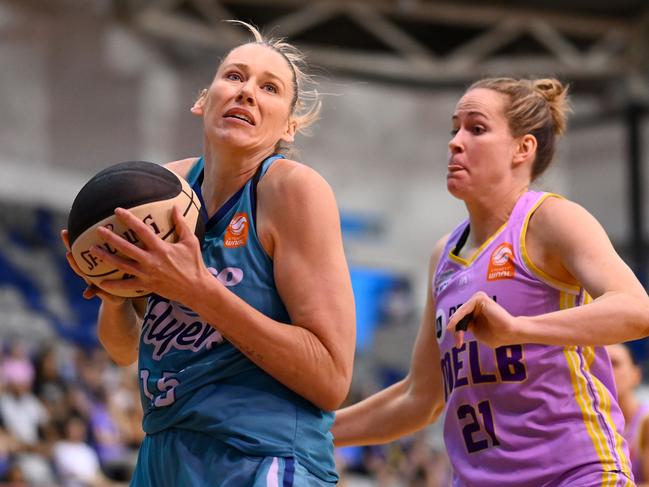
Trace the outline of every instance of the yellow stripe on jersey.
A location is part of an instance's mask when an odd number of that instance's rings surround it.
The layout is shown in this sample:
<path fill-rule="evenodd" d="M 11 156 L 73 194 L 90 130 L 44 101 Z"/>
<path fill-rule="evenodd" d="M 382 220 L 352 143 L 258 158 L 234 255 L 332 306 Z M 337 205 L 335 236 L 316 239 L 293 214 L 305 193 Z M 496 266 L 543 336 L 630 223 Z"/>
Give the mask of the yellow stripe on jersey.
<path fill-rule="evenodd" d="M 585 353 L 584 352 L 584 356 L 586 360 L 587 369 L 589 369 L 591 366 L 595 358 L 595 354 L 593 349 L 592 353 L 587 354 Z M 584 291 L 583 305 L 588 304 L 593 302 L 592 298 L 588 293 Z"/>
<path fill-rule="evenodd" d="M 625 474 L 630 475 L 631 467 L 628 459 L 624 452 L 622 447 L 623 441 L 622 437 L 617 430 L 611 415 L 611 396 L 610 392 L 597 377 L 590 373 L 590 365 L 587 365 L 586 372 L 594 384 L 601 401 L 601 407 L 602 411 L 614 437 L 615 445 L 615 453 L 621 464 L 621 469 Z M 583 347 L 583 354 L 587 364 L 592 364 L 595 357 L 595 352 L 593 347 Z"/>
<path fill-rule="evenodd" d="M 615 463 L 615 454 L 611 450 L 599 419 L 599 415 L 594 408 L 594 400 L 588 389 L 588 381 L 580 366 L 582 356 L 578 351 L 578 346 L 566 346 L 564 351 L 570 374 L 576 401 L 581 411 L 586 429 L 602 466 L 603 473 L 602 478 L 602 487 L 614 487 L 617 482 L 617 475 L 612 473 L 620 468 Z M 560 310 L 576 306 L 578 297 L 561 291 L 560 296 Z"/>
<path fill-rule="evenodd" d="M 607 487 L 611 485 L 609 476 L 606 471 L 615 471 L 617 467 L 609 454 L 606 439 L 599 424 L 598 417 L 592 406 L 592 400 L 588 392 L 588 385 L 586 380 L 581 372 L 579 365 L 579 356 L 576 346 L 569 346 L 564 348 L 564 353 L 568 364 L 575 397 L 581 411 L 586 429 L 602 466 L 603 473 L 602 482 L 602 487 Z"/>
<path fill-rule="evenodd" d="M 498 236 L 507 225 L 509 220 L 504 223 L 482 244 L 473 254 L 469 259 L 465 259 L 453 254 L 453 249 L 449 250 L 448 257 L 453 261 L 462 265 L 466 266 L 470 265 L 493 240 Z"/>
<path fill-rule="evenodd" d="M 521 233 L 520 247 L 523 261 L 532 274 L 534 274 L 539 280 L 560 291 L 567 292 L 572 294 L 581 292 L 581 288 L 577 285 L 566 283 L 552 277 L 536 266 L 531 260 L 527 252 L 525 241 L 526 241 L 526 235 L 530 219 L 533 214 L 544 201 L 550 197 L 564 198 L 562 196 L 552 193 L 545 193 L 528 212 L 523 223 Z"/>

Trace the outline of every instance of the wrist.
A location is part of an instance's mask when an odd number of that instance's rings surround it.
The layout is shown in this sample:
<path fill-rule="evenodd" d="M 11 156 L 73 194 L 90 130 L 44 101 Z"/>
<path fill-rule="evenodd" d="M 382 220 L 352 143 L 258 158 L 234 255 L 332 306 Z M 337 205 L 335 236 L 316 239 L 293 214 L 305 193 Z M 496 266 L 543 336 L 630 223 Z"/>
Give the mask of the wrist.
<path fill-rule="evenodd" d="M 536 329 L 534 322 L 534 317 L 524 316 L 519 316 L 515 318 L 514 328 L 512 334 L 515 344 L 531 343 L 535 343 L 539 340 L 533 336 Z"/>
<path fill-rule="evenodd" d="M 197 277 L 186 284 L 183 295 L 178 301 L 195 312 L 199 312 L 199 308 L 207 301 L 204 298 L 205 295 L 209 296 L 209 302 L 212 304 L 217 297 L 218 288 L 223 287 L 216 277 L 212 274 L 208 268 L 203 267 Z"/>
<path fill-rule="evenodd" d="M 130 298 L 125 298 L 117 296 L 111 295 L 106 295 L 101 297 L 101 306 L 105 311 L 110 312 L 118 312 L 123 310 L 127 308 L 127 306 L 131 306 L 131 302 Z"/>

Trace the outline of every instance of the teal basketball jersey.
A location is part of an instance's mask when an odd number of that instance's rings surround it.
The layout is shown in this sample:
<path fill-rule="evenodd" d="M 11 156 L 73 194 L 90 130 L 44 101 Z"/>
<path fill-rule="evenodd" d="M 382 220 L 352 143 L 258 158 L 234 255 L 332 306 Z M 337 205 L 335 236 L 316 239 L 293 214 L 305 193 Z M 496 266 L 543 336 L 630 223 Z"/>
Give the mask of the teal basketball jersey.
<path fill-rule="evenodd" d="M 294 457 L 312 473 L 323 480 L 333 482 L 337 480 L 334 463 L 332 435 L 329 431 L 333 420 L 333 413 L 321 410 L 271 377 L 219 334 L 219 322 L 208 323 L 189 308 L 154 294 L 149 298 L 140 338 L 139 369 L 142 402 L 144 410 L 143 428 L 149 434 L 172 428 L 197 431 L 208 434 L 248 455 L 280 457 Z M 290 318 L 275 286 L 272 261 L 263 248 L 256 233 L 256 187 L 272 163 L 282 156 L 273 156 L 264 160 L 256 174 L 209 219 L 203 207 L 202 214 L 206 221 L 206 233 L 202 248 L 204 262 L 214 277 L 247 303 L 274 320 L 289 324 Z M 204 161 L 200 157 L 189 172 L 187 180 L 202 201 L 201 189 Z"/>

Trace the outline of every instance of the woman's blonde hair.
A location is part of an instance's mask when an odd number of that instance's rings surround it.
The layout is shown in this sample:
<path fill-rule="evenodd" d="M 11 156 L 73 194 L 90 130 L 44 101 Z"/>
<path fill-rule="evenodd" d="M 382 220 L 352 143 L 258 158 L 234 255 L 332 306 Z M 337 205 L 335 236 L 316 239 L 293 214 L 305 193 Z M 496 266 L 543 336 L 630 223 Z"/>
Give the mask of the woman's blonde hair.
<path fill-rule="evenodd" d="M 316 82 L 312 76 L 307 73 L 307 66 L 304 54 L 297 48 L 282 38 L 273 38 L 264 36 L 259 29 L 248 23 L 237 20 L 227 20 L 226 22 L 240 25 L 247 29 L 252 36 L 252 42 L 269 47 L 281 55 L 287 62 L 293 74 L 293 97 L 291 101 L 290 112 L 293 120 L 296 124 L 296 132 L 305 133 L 307 128 L 319 119 L 322 106 L 321 95 L 315 88 Z M 292 150 L 279 143 L 275 150 L 285 153 Z M 208 92 L 205 88 L 198 96 L 203 96 Z"/>
<path fill-rule="evenodd" d="M 533 181 L 544 172 L 553 160 L 556 149 L 556 140 L 565 133 L 567 122 L 567 115 L 570 110 L 567 98 L 567 87 L 554 78 L 533 79 L 494 78 L 487 78 L 473 83 L 467 91 L 478 88 L 483 88 L 492 90 L 507 96 L 509 102 L 505 107 L 505 113 L 511 133 L 515 138 L 528 134 L 533 135 L 537 141 L 537 150 L 536 157 L 533 163 L 531 177 Z"/>

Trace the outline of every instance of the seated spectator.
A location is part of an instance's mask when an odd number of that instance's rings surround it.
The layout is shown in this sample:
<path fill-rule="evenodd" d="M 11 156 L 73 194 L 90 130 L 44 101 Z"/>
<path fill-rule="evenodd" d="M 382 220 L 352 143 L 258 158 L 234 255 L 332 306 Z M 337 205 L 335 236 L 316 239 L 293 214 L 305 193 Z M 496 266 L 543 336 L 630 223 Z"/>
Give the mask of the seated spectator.
<path fill-rule="evenodd" d="M 63 487 L 98 487 L 108 484 L 101 471 L 98 455 L 87 443 L 87 430 L 86 425 L 80 416 L 74 415 L 68 418 L 63 425 L 63 439 L 56 442 L 53 447 L 52 453 L 55 468 Z"/>
<path fill-rule="evenodd" d="M 0 420 L 16 445 L 16 461 L 12 465 L 12 470 L 16 467 L 27 482 L 33 485 L 51 485 L 53 481 L 53 474 L 48 462 L 49 448 L 47 443 L 41 441 L 41 430 L 48 425 L 48 416 L 44 407 L 31 391 L 34 377 L 33 367 L 28 366 L 25 361 L 12 354 L 3 365 L 2 376 L 6 389 L 5 393 L 0 396 Z"/>
<path fill-rule="evenodd" d="M 94 446 L 99 456 L 102 468 L 108 477 L 114 480 L 125 481 L 130 478 L 137 459 L 136 455 L 128 448 L 125 440 L 122 436 L 118 425 L 109 409 L 109 401 L 104 391 L 97 391 L 90 413 L 90 421 L 91 433 L 94 440 Z"/>

